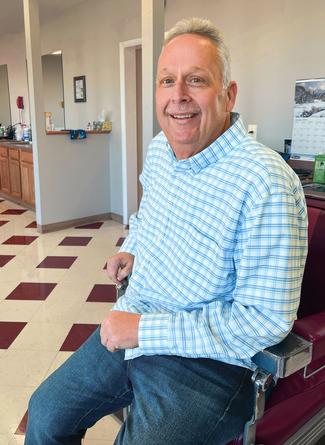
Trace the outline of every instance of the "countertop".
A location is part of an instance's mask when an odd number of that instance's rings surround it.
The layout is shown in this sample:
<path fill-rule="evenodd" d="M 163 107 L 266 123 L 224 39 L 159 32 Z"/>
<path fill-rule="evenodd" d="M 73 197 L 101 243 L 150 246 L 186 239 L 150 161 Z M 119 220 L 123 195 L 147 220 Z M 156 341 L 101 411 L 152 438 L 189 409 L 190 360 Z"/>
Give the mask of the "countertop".
<path fill-rule="evenodd" d="M 18 141 L 10 140 L 4 138 L 0 138 L 0 145 L 4 147 L 10 148 L 14 148 L 19 149 L 25 151 L 32 151 L 32 143 L 27 143 L 22 141 Z"/>

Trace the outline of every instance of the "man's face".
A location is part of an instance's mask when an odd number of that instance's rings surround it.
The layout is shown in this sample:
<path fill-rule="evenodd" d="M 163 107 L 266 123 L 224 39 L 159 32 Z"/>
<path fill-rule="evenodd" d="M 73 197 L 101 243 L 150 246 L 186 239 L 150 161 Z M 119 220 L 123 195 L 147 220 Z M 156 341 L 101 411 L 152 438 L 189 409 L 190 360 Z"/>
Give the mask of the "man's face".
<path fill-rule="evenodd" d="M 168 43 L 161 53 L 158 64 L 157 75 L 156 100 L 156 109 L 158 121 L 178 159 L 185 159 L 199 152 L 208 146 L 230 126 L 230 112 L 234 106 L 237 90 L 236 82 L 231 82 L 226 90 L 223 86 L 221 65 L 218 61 L 215 45 L 207 38 L 192 34 L 185 34 L 176 37 Z"/>

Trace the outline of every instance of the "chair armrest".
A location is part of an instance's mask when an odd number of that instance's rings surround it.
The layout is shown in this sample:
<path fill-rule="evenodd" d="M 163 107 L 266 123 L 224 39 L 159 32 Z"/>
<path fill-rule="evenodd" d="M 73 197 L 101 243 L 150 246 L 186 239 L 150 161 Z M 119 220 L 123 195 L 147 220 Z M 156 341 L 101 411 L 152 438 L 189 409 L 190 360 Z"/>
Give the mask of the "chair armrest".
<path fill-rule="evenodd" d="M 128 285 L 128 278 L 124 278 L 121 283 L 116 285 L 115 287 L 116 289 L 116 300 L 117 300 L 124 295 L 125 292 Z"/>
<path fill-rule="evenodd" d="M 312 359 L 316 360 L 325 356 L 325 312 L 319 312 L 321 313 L 314 314 L 298 320 L 294 324 L 293 331 L 300 336 L 312 343 Z"/>
<path fill-rule="evenodd" d="M 294 333 L 290 332 L 286 338 L 278 344 L 270 347 L 256 354 L 251 360 L 261 369 L 272 374 L 274 377 L 281 378 L 286 377 L 303 368 L 311 362 L 312 356 L 312 344 L 308 341 Z"/>

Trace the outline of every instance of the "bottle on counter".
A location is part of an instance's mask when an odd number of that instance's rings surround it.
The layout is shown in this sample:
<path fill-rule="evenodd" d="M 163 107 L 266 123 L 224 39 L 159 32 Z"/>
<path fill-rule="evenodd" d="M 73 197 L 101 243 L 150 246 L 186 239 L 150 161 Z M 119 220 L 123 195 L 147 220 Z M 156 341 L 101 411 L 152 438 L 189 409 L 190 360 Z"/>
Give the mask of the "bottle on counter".
<path fill-rule="evenodd" d="M 22 141 L 23 137 L 23 128 L 20 123 L 16 125 L 15 130 L 15 137 L 16 141 Z"/>
<path fill-rule="evenodd" d="M 30 128 L 27 126 L 25 126 L 23 130 L 23 135 L 22 140 L 25 142 L 29 142 L 31 141 L 31 137 Z"/>

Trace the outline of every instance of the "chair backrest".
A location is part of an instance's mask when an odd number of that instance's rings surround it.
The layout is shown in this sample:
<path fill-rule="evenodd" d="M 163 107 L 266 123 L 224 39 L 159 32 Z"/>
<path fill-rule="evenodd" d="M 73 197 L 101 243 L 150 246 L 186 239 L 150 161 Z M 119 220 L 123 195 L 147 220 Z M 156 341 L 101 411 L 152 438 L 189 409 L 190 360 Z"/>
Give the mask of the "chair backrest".
<path fill-rule="evenodd" d="M 325 311 L 325 223 L 325 202 L 315 200 L 307 199 L 308 219 L 309 220 L 308 235 L 309 249 L 303 278 L 301 294 L 301 300 L 298 312 L 298 318 L 300 318 L 320 312 Z"/>

